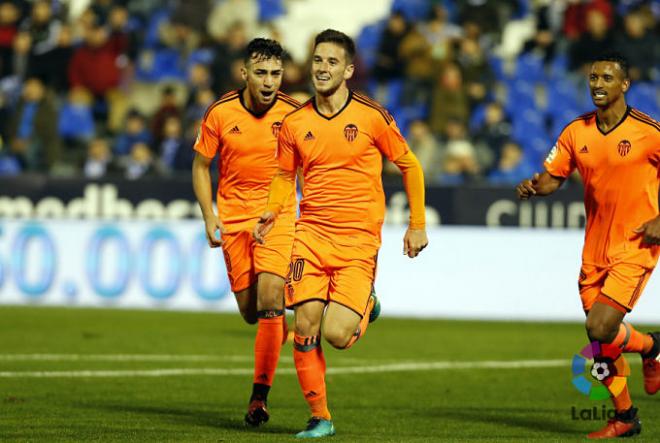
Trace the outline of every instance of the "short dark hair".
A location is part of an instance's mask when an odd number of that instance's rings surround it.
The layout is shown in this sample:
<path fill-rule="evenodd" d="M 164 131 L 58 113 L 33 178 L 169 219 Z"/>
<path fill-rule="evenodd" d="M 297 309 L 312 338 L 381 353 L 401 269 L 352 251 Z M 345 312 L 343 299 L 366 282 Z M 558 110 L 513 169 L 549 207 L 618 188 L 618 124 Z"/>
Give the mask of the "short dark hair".
<path fill-rule="evenodd" d="M 627 58 L 622 54 L 618 52 L 614 51 L 609 51 L 601 54 L 593 60 L 593 63 L 603 61 L 618 63 L 624 75 L 625 80 L 629 78 L 629 63 Z"/>
<path fill-rule="evenodd" d="M 316 35 L 314 48 L 316 48 L 319 44 L 328 42 L 336 44 L 344 48 L 348 58 L 348 62 L 352 64 L 356 51 L 355 44 L 349 36 L 339 31 L 331 29 L 327 29 Z"/>
<path fill-rule="evenodd" d="M 254 57 L 261 59 L 271 59 L 269 58 L 283 59 L 285 52 L 279 42 L 271 39 L 259 38 L 255 38 L 249 42 L 244 52 L 244 62 L 247 63 Z"/>

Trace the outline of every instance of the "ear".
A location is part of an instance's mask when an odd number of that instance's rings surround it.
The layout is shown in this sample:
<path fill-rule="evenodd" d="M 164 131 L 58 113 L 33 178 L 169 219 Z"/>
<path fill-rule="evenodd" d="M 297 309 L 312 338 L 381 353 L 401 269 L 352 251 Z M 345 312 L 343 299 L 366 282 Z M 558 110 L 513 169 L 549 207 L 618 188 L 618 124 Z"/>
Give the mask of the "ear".
<path fill-rule="evenodd" d="M 247 81 L 248 71 L 247 73 L 247 68 L 244 66 L 240 68 L 241 74 L 241 78 L 244 80 L 242 81 Z"/>
<path fill-rule="evenodd" d="M 622 90 L 625 94 L 627 92 L 630 87 L 630 79 L 624 79 L 622 83 Z"/>
<path fill-rule="evenodd" d="M 352 63 L 348 65 L 347 65 L 344 71 L 344 75 L 343 76 L 345 80 L 351 79 L 354 73 L 354 68 L 355 68 L 353 63 Z"/>

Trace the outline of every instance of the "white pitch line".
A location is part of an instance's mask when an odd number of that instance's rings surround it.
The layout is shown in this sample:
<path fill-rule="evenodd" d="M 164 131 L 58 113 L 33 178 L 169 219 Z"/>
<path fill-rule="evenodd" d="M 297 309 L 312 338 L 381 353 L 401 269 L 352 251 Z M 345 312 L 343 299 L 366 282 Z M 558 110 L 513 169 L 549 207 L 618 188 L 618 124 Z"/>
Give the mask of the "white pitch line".
<path fill-rule="evenodd" d="M 220 361 L 251 362 L 255 358 L 252 356 L 240 355 L 189 355 L 129 354 L 0 354 L 0 361 L 154 361 L 159 362 L 174 361 L 178 362 L 183 361 L 199 362 L 206 361 Z"/>
<path fill-rule="evenodd" d="M 426 362 L 412 362 L 366 366 L 339 367 L 329 368 L 327 374 L 334 374 L 379 373 L 429 371 L 459 369 L 510 369 L 567 367 L 571 365 L 571 360 L 558 359 L 554 360 L 485 361 L 459 362 L 446 361 Z M 0 378 L 80 378 L 109 377 L 158 377 L 196 375 L 229 376 L 241 376 L 253 374 L 253 368 L 233 368 L 229 369 L 217 368 L 172 368 L 168 369 L 138 370 L 89 370 L 67 371 L 10 371 L 0 372 Z M 281 368 L 276 372 L 281 375 L 292 375 L 296 373 L 295 368 Z"/>

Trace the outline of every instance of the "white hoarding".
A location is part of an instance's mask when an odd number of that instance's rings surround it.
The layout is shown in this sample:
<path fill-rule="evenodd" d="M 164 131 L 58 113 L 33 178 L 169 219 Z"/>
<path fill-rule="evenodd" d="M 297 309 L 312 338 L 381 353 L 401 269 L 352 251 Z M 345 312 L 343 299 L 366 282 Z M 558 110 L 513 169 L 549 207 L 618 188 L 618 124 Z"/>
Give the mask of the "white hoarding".
<path fill-rule="evenodd" d="M 221 250 L 207 248 L 201 221 L 185 221 L 156 224 L 148 222 L 99 223 L 78 221 L 0 222 L 0 304 L 21 304 L 226 311 L 236 310 L 227 279 Z M 583 320 L 577 287 L 583 233 L 578 230 L 546 230 L 538 229 L 445 227 L 429 230 L 430 246 L 417 258 L 412 260 L 402 255 L 403 228 L 385 228 L 379 258 L 376 288 L 381 299 L 384 315 L 457 318 L 552 320 Z M 643 322 L 660 323 L 660 298 L 658 278 L 653 276 L 630 319 Z"/>

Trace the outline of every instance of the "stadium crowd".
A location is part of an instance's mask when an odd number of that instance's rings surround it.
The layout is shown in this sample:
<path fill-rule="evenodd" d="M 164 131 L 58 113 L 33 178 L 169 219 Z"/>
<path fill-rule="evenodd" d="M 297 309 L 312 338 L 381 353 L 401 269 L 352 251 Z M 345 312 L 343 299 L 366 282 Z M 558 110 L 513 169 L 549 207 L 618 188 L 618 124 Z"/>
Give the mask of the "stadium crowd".
<path fill-rule="evenodd" d="M 191 147 L 205 111 L 222 93 L 241 86 L 242 49 L 254 35 L 280 39 L 277 19 L 287 11 L 287 0 L 140 0 L 86 0 L 78 2 L 59 0 L 0 0 L 0 176 L 36 172 L 66 177 L 83 176 L 90 178 L 117 176 L 131 179 L 189 173 L 193 154 Z M 469 183 L 513 184 L 532 174 L 566 123 L 592 108 L 585 77 L 591 58 L 606 49 L 616 49 L 627 55 L 633 66 L 628 103 L 655 117 L 659 114 L 658 95 L 660 72 L 660 3 L 650 0 L 393 0 L 389 17 L 367 26 L 356 37 L 359 54 L 351 86 L 374 97 L 392 113 L 424 168 L 427 183 L 454 185 Z M 302 101 L 311 96 L 307 60 L 297 60 L 286 58 L 283 91 Z M 385 173 L 396 174 L 397 169 L 386 163 Z"/>

